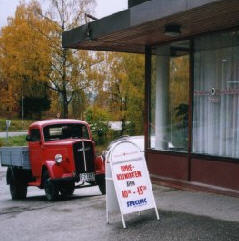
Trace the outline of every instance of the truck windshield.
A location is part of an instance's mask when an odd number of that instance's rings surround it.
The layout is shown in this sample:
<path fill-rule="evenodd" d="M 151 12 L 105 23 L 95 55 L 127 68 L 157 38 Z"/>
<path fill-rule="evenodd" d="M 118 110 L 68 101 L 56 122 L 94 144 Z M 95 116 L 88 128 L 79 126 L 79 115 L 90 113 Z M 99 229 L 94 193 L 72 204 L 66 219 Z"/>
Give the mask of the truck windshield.
<path fill-rule="evenodd" d="M 50 141 L 64 139 L 89 139 L 89 134 L 88 130 L 86 126 L 82 124 L 57 124 L 53 125 L 47 126 L 43 128 L 44 138 L 45 141 Z"/>

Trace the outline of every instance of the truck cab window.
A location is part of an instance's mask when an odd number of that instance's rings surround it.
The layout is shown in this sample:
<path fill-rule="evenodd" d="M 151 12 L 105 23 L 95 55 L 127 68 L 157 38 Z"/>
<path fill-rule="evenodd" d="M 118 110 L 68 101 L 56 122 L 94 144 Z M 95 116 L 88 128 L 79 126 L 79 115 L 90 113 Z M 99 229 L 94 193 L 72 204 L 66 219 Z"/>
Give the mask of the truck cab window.
<path fill-rule="evenodd" d="M 40 130 L 38 129 L 33 129 L 30 131 L 30 135 L 31 141 L 36 142 L 36 141 L 40 141 L 41 137 L 40 139 Z"/>
<path fill-rule="evenodd" d="M 82 126 L 82 138 L 87 139 L 89 139 L 89 134 L 88 130 L 86 126 Z"/>
<path fill-rule="evenodd" d="M 85 125 L 81 124 L 57 124 L 55 125 L 47 126 L 43 128 L 44 137 L 45 141 L 50 141 L 64 139 L 89 139 L 89 134 L 88 129 Z"/>

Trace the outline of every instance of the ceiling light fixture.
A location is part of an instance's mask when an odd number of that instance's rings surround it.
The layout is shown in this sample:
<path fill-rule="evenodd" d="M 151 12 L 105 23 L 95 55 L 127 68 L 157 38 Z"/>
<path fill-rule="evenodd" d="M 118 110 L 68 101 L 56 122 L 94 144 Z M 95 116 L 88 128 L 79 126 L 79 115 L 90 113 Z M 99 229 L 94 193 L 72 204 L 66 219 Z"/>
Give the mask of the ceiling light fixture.
<path fill-rule="evenodd" d="M 167 36 L 172 37 L 176 37 L 180 35 L 181 33 L 181 26 L 177 24 L 167 24 L 166 26 L 165 24 L 164 34 Z"/>

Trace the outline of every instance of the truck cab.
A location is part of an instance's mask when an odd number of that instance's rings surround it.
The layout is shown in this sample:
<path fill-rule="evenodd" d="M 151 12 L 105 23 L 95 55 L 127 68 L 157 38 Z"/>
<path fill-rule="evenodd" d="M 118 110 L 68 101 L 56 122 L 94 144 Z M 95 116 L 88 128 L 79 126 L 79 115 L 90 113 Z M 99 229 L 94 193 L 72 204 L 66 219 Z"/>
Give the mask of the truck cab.
<path fill-rule="evenodd" d="M 13 199 L 17 199 L 26 197 L 27 186 L 34 186 L 45 189 L 47 199 L 51 201 L 58 199 L 59 195 L 64 197 L 71 196 L 76 188 L 85 187 L 87 182 L 88 185 L 98 185 L 101 192 L 105 195 L 105 175 L 104 164 L 101 160 L 96 158 L 95 151 L 95 144 L 93 140 L 89 125 L 86 122 L 77 120 L 58 120 L 53 120 L 39 121 L 35 122 L 30 125 L 26 139 L 28 142 L 29 158 L 31 170 L 20 169 L 13 166 L 9 166 L 7 175 L 7 179 Z M 75 183 L 79 183 L 76 187 Z"/>

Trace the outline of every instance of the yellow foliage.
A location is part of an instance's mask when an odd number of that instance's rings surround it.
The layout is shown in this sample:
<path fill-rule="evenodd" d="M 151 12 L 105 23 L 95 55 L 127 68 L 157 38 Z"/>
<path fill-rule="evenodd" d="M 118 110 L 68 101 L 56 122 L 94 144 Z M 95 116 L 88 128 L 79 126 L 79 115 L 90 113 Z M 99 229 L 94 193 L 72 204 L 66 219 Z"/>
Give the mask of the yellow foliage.
<path fill-rule="evenodd" d="M 135 133 L 142 134 L 143 128 L 143 121 L 144 99 L 144 56 L 142 55 L 121 53 L 104 53 L 105 60 L 104 65 L 102 65 L 100 80 L 97 85 L 97 93 L 96 104 L 100 107 L 104 106 L 110 112 L 112 117 L 111 119 L 117 121 L 129 122 L 134 125 L 135 129 Z"/>
<path fill-rule="evenodd" d="M 51 58 L 48 44 L 46 40 L 40 32 L 43 31 L 48 35 L 48 26 L 45 20 L 35 15 L 35 11 L 40 8 L 36 2 L 32 2 L 30 5 L 20 4 L 17 8 L 14 17 L 8 19 L 8 26 L 1 28 L 0 41 L 0 67 L 1 81 L 5 83 L 5 91 L 2 91 L 1 96 L 1 103 L 4 109 L 12 110 L 15 105 L 15 109 L 23 92 L 24 95 L 31 95 L 38 96 L 42 94 L 45 90 L 42 85 L 36 84 L 39 83 L 46 82 L 50 67 L 50 58 Z"/>
<path fill-rule="evenodd" d="M 12 85 L 16 92 L 15 100 L 19 100 L 23 92 L 23 96 L 44 96 L 46 92 L 46 88 L 53 90 L 57 93 L 57 100 L 61 101 L 60 106 L 64 117 L 68 117 L 68 106 L 74 99 L 74 103 L 78 102 L 77 96 L 79 92 L 89 87 L 90 78 L 94 78 L 92 67 L 99 60 L 92 54 L 86 51 L 76 51 L 63 49 L 61 45 L 61 40 L 62 32 L 72 28 L 79 24 L 83 20 L 84 12 L 89 12 L 90 8 L 95 0 L 58 0 L 50 1 L 51 5 L 50 11 L 43 13 L 39 2 L 33 0 L 28 4 L 22 3 L 18 6 L 14 17 L 8 19 L 8 25 L 1 30 L 0 39 L 0 71 L 1 77 L 7 85 Z"/>

